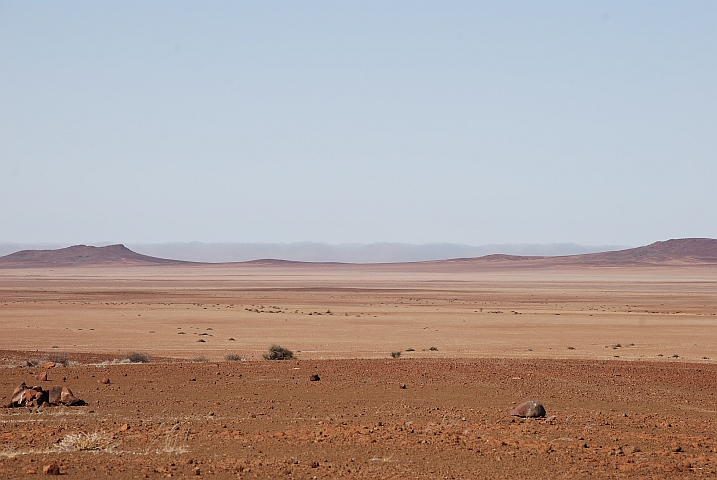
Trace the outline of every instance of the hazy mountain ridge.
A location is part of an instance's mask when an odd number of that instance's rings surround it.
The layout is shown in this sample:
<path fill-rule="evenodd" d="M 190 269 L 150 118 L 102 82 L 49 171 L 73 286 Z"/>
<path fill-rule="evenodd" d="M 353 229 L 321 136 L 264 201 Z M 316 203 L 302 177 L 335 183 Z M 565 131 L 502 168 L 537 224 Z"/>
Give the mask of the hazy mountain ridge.
<path fill-rule="evenodd" d="M 493 254 L 501 254 L 529 256 L 557 256 L 599 252 L 629 248 L 625 246 L 589 246 L 572 243 L 550 244 L 499 244 L 479 246 L 447 243 L 423 244 L 414 244 L 383 242 L 368 244 L 341 244 L 335 245 L 316 242 L 270 243 L 223 243 L 176 242 L 155 244 L 127 244 L 129 249 L 148 256 L 193 262 L 212 263 L 240 262 L 264 259 L 275 259 L 310 262 L 373 263 L 392 263 L 426 261 L 478 257 Z M 57 244 L 38 244 L 0 243 L 0 257 L 24 250 L 52 250 L 64 248 L 69 245 Z M 101 242 L 98 246 L 108 245 Z"/>
<path fill-rule="evenodd" d="M 538 255 L 534 256 L 498 254 L 426 261 L 432 264 L 471 263 L 480 264 L 500 263 L 533 266 L 590 265 L 672 264 L 676 263 L 703 264 L 717 264 L 717 240 L 704 238 L 692 238 L 690 239 L 675 239 L 635 248 L 604 252 L 557 256 Z M 111 265 L 192 265 L 193 262 L 157 257 L 138 253 L 120 244 L 100 247 L 80 245 L 54 250 L 23 250 L 0 258 L 0 265 L 7 267 L 18 266 L 44 267 L 52 266 Z M 290 263 L 296 261 L 278 256 L 268 263 Z M 390 263 L 410 263 L 416 260 L 390 261 Z M 327 263 L 367 263 L 369 262 L 339 262 L 335 261 Z M 246 261 L 249 262 L 262 262 L 261 258 Z M 328 262 L 304 262 L 308 263 L 326 263 Z M 262 263 L 267 263 L 268 255 Z M 389 263 L 380 261 L 370 263 Z M 224 263 L 240 263 L 238 262 L 220 262 Z"/>
<path fill-rule="evenodd" d="M 570 243 L 541 245 L 533 244 L 494 245 L 476 246 L 446 243 L 428 244 L 412 244 L 384 242 L 368 244 L 343 244 L 335 245 L 313 242 L 279 243 L 274 244 L 260 243 L 193 243 L 143 244 L 129 244 L 130 249 L 149 255 L 191 261 L 216 263 L 227 262 L 239 262 L 263 259 L 277 259 L 293 261 L 310 262 L 369 263 L 395 263 L 428 261 L 478 257 L 493 254 L 505 254 L 525 256 L 553 256 L 600 252 L 628 248 L 623 246 L 587 246 Z"/>

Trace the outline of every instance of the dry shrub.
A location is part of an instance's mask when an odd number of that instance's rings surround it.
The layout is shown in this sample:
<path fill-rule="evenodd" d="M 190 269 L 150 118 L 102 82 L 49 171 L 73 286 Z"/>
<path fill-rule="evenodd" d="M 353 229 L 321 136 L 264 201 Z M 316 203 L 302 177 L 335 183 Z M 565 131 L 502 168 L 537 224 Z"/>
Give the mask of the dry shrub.
<path fill-rule="evenodd" d="M 278 345 L 274 344 L 269 349 L 268 353 L 264 354 L 263 358 L 267 360 L 290 360 L 294 358 L 294 353 L 287 349 Z"/>
<path fill-rule="evenodd" d="M 62 353 L 53 353 L 48 356 L 48 360 L 57 364 L 63 365 L 64 366 L 68 366 L 69 364 L 69 358 L 66 354 Z"/>
<path fill-rule="evenodd" d="M 137 352 L 130 352 L 123 358 L 131 363 L 150 363 L 150 358 L 148 354 Z"/>

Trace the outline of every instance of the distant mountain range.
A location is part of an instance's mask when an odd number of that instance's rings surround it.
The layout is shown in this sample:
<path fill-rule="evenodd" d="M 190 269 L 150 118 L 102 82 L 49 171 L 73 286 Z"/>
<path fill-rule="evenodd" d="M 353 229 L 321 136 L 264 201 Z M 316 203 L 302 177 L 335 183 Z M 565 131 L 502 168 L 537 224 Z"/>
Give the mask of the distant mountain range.
<path fill-rule="evenodd" d="M 535 266 L 594 265 L 598 266 L 623 265 L 696 264 L 717 264 L 717 240 L 705 238 L 689 238 L 656 242 L 646 246 L 605 252 L 555 256 L 543 255 L 518 255 L 496 254 L 440 260 L 426 260 L 425 264 L 465 264 L 486 265 L 498 263 L 516 265 Z M 94 265 L 161 265 L 165 266 L 180 265 L 188 266 L 203 263 L 157 257 L 138 253 L 122 245 L 94 246 L 78 245 L 59 249 L 33 250 L 24 250 L 0 257 L 0 268 L 25 267 L 31 268 Z M 285 260 L 278 256 L 269 263 L 275 264 L 310 263 Z M 266 263 L 267 258 L 246 263 Z"/>
<path fill-rule="evenodd" d="M 500 244 L 477 246 L 450 243 L 414 244 L 383 242 L 367 244 L 329 244 L 317 242 L 273 243 L 222 243 L 177 242 L 154 244 L 127 244 L 128 248 L 135 252 L 154 257 L 194 262 L 213 263 L 240 262 L 262 259 L 277 259 L 306 262 L 377 263 L 389 263 L 412 262 L 480 257 L 492 254 L 501 254 L 527 256 L 559 256 L 610 251 L 625 249 L 630 247 L 620 245 L 588 246 L 571 243 L 551 244 Z M 60 244 L 48 244 L 36 245 L 0 243 L 0 256 L 24 250 L 58 250 L 67 246 Z"/>

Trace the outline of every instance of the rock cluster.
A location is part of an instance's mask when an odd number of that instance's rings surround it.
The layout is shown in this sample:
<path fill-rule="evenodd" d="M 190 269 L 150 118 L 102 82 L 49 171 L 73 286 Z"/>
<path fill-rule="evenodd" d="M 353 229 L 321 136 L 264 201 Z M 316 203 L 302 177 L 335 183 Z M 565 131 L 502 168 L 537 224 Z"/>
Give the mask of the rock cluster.
<path fill-rule="evenodd" d="M 71 390 L 66 387 L 54 385 L 46 390 L 39 386 L 28 387 L 24 382 L 14 390 L 11 398 L 11 402 L 6 406 L 9 408 L 28 406 L 39 406 L 45 404 L 52 406 L 62 405 L 71 406 L 76 406 L 87 405 L 84 401 L 75 397 Z"/>

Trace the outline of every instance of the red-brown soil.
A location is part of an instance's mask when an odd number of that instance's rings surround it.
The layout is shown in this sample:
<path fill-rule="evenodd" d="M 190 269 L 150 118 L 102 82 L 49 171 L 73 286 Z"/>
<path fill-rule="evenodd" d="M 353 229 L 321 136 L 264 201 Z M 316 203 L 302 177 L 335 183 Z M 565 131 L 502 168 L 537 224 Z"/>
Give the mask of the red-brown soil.
<path fill-rule="evenodd" d="M 25 478 L 30 469 L 41 473 L 42 467 L 56 461 L 69 478 L 194 478 L 196 468 L 203 478 L 711 478 L 717 475 L 716 365 L 609 361 L 517 360 L 398 360 L 276 361 L 53 367 L 49 380 L 68 386 L 90 404 L 85 407 L 58 407 L 0 410 L 0 477 Z M 546 407 L 548 419 L 518 419 L 507 414 L 514 405 L 528 399 L 540 400 Z M 1 368 L 0 388 L 7 393 L 23 381 L 30 383 L 38 368 Z M 94 451 L 61 451 L 70 437 L 80 433 L 101 435 Z M 313 382 L 308 377 L 316 372 L 322 380 Z M 98 383 L 104 376 L 112 381 L 109 385 Z"/>

